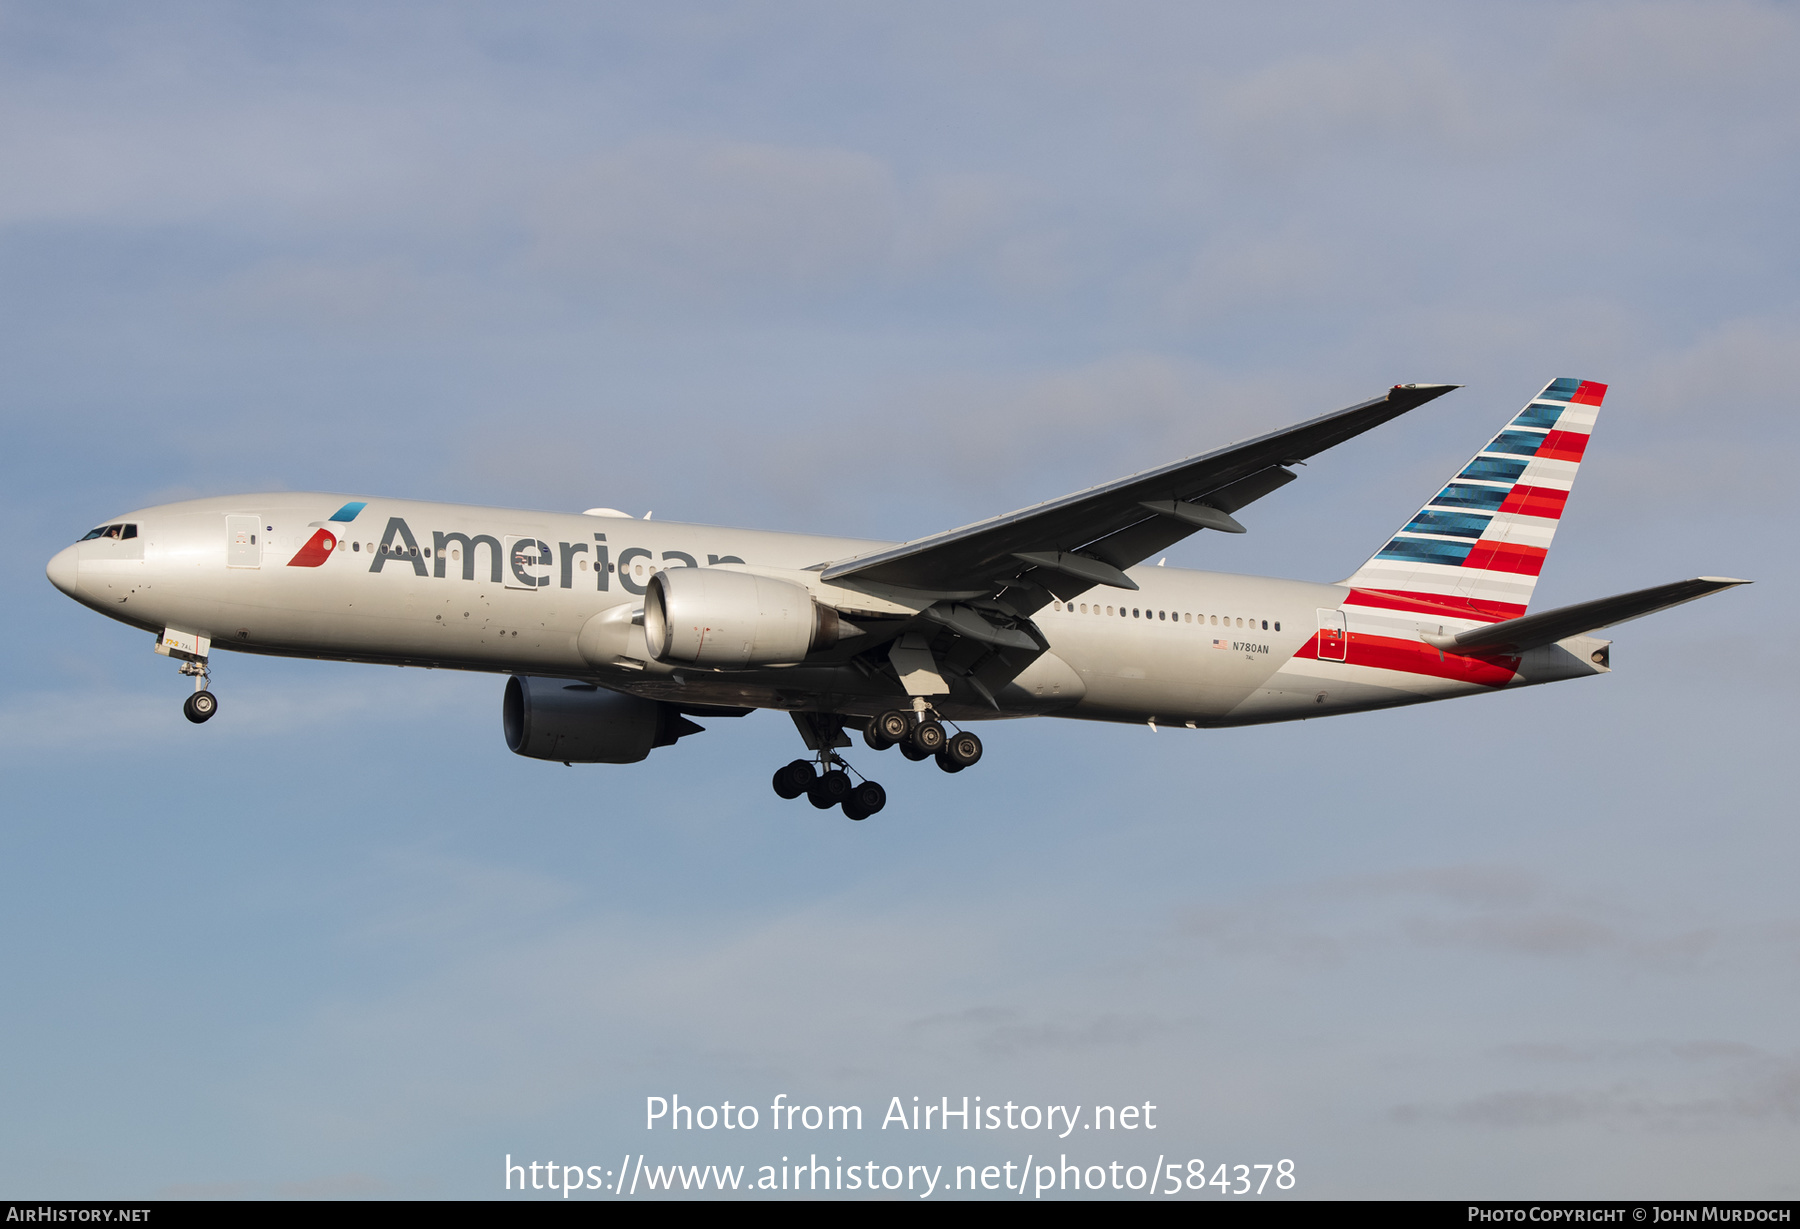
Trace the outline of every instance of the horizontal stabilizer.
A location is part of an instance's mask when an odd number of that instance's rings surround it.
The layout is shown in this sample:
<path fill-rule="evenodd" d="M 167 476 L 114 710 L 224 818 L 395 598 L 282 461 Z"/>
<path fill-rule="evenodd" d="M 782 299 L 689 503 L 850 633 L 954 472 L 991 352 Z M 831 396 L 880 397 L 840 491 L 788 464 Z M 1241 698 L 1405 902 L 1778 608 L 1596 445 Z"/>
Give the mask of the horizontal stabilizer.
<path fill-rule="evenodd" d="M 1641 617 L 1727 589 L 1752 582 L 1729 578 L 1703 577 L 1680 581 L 1546 611 L 1472 629 L 1453 636 L 1422 634 L 1422 639 L 1436 648 L 1461 655 L 1514 655 L 1573 636 Z"/>

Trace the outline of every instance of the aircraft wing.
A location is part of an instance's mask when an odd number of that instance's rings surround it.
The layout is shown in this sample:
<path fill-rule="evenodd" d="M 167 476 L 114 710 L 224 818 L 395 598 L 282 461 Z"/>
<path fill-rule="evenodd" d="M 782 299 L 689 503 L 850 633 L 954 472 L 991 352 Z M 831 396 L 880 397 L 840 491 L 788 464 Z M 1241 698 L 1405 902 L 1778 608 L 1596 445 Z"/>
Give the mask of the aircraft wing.
<path fill-rule="evenodd" d="M 1620 595 L 1585 602 L 1474 628 L 1454 636 L 1425 635 L 1423 639 L 1439 649 L 1464 655 L 1515 655 L 1571 636 L 1621 623 L 1727 589 L 1752 582 L 1731 578 L 1701 577 L 1661 585 Z"/>
<path fill-rule="evenodd" d="M 949 599 L 970 599 L 1012 586 L 1034 586 L 1066 599 L 1097 584 L 1136 590 L 1124 571 L 1201 528 L 1245 532 L 1229 514 L 1296 478 L 1292 466 L 1459 387 L 1446 384 L 1395 385 L 1386 395 L 1279 431 L 1004 515 L 890 548 L 828 563 L 821 573 L 825 582 L 862 582 L 920 591 Z"/>

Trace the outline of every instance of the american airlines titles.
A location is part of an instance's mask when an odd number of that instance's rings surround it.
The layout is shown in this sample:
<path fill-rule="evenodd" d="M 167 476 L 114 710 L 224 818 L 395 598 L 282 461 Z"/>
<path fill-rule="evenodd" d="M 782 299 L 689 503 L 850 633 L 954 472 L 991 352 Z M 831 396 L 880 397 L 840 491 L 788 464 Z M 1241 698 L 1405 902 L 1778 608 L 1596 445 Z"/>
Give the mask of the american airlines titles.
<path fill-rule="evenodd" d="M 489 581 L 512 588 L 529 589 L 548 587 L 555 578 L 563 589 L 574 588 L 578 561 L 589 561 L 598 591 L 608 591 L 615 571 L 622 589 L 640 596 L 647 588 L 631 575 L 635 562 L 657 558 L 653 551 L 640 547 L 622 549 L 614 562 L 605 532 L 594 532 L 592 543 L 559 541 L 554 550 L 549 542 L 526 536 L 433 532 L 431 549 L 422 551 L 414 534 L 403 518 L 391 516 L 368 570 L 379 574 L 387 565 L 410 566 L 417 577 L 448 578 L 450 565 L 459 561 L 462 580 L 476 580 L 476 547 L 487 547 Z M 663 566 L 700 566 L 695 556 L 672 549 L 661 553 Z M 731 555 L 707 554 L 707 566 L 744 563 L 744 559 Z"/>

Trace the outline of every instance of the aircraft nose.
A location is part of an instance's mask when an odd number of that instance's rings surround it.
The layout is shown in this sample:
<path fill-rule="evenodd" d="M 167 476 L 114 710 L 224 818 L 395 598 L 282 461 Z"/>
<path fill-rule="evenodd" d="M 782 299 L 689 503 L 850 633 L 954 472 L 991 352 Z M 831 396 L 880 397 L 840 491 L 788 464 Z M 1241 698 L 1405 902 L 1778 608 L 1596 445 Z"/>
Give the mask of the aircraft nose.
<path fill-rule="evenodd" d="M 65 594 L 72 597 L 77 596 L 78 574 L 77 548 L 72 545 L 58 552 L 49 562 L 46 568 L 47 577 L 53 585 Z"/>

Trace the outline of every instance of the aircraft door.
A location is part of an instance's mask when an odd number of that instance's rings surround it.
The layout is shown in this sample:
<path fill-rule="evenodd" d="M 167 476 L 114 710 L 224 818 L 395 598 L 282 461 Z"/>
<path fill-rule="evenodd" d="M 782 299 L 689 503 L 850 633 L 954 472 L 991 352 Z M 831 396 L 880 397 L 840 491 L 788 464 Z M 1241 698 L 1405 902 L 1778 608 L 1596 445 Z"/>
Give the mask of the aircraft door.
<path fill-rule="evenodd" d="M 549 586 L 551 582 L 553 555 L 548 543 L 535 537 L 510 535 L 505 538 L 505 566 L 503 570 L 504 587 L 508 589 L 533 590 Z"/>
<path fill-rule="evenodd" d="M 1344 661 L 1346 657 L 1347 634 L 1345 613 L 1340 609 L 1329 609 L 1319 608 L 1317 612 L 1319 628 L 1317 636 L 1317 655 L 1320 660 Z"/>
<path fill-rule="evenodd" d="M 260 564 L 261 545 L 258 540 L 261 528 L 259 515 L 228 515 L 226 519 L 227 543 L 227 566 L 234 568 L 258 568 Z"/>

